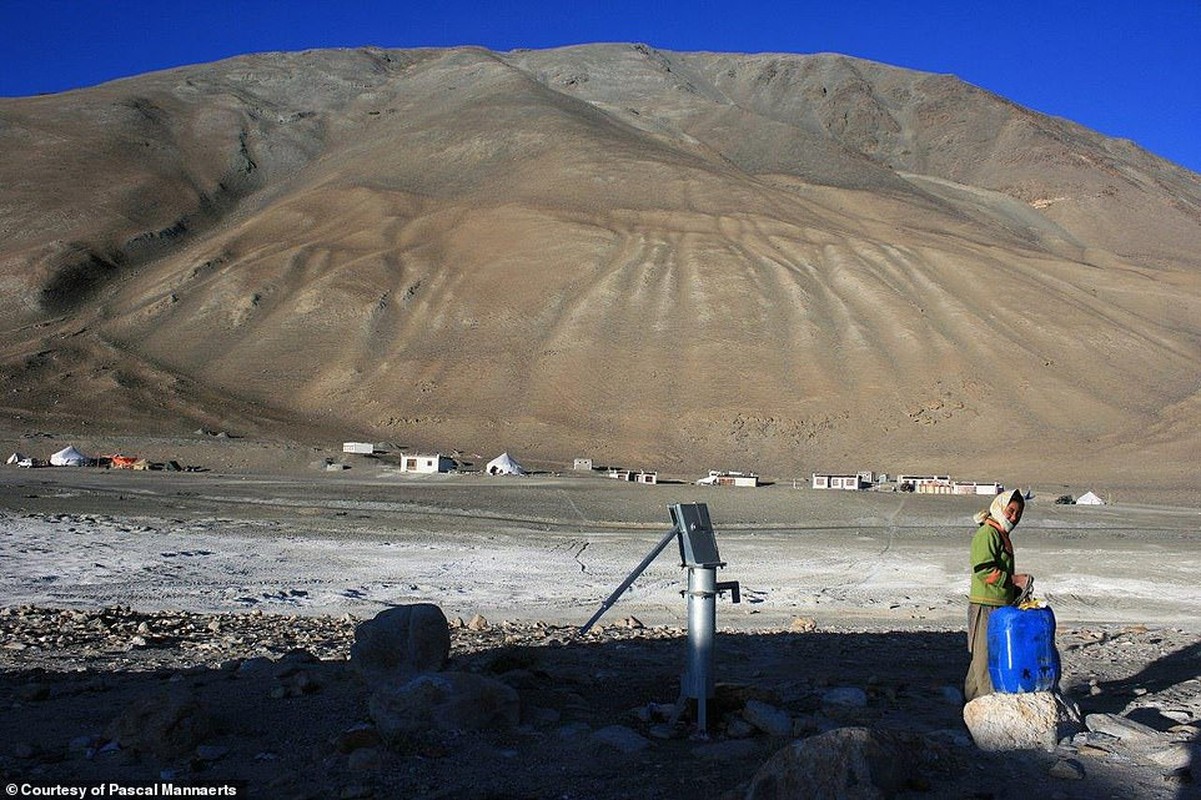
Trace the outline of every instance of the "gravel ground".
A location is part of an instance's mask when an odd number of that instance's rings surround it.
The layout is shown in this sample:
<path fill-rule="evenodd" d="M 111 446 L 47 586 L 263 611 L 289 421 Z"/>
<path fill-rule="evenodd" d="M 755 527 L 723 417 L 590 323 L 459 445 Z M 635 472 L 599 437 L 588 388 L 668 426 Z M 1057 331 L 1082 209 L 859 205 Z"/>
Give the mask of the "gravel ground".
<path fill-rule="evenodd" d="M 1193 762 L 1179 755 L 1201 726 L 1201 637 L 1190 575 L 1195 574 L 1194 509 L 1110 506 L 1097 513 L 1034 503 L 1016 536 L 1020 564 L 1034 573 L 1059 617 L 1064 691 L 1087 714 L 1110 714 L 1141 723 L 1154 733 L 1141 743 L 1088 732 L 1047 753 L 985 755 L 970 745 L 956 694 L 967 662 L 962 627 L 964 520 L 975 506 L 955 499 L 872 495 L 836 497 L 780 486 L 745 492 L 680 486 L 636 487 L 550 474 L 508 483 L 469 477 L 408 482 L 389 474 L 141 474 L 94 471 L 0 470 L 0 773 L 7 783 L 38 785 L 230 785 L 253 797 L 410 797 L 579 798 L 741 796 L 761 764 L 792 739 L 852 725 L 921 733 L 940 756 L 905 797 L 1194 797 Z M 435 601 L 453 622 L 451 669 L 493 676 L 513 686 L 521 696 L 522 724 L 502 732 L 439 735 L 383 748 L 364 733 L 369 693 L 346 661 L 356 624 L 393 604 Z M 715 668 L 720 684 L 706 740 L 687 727 L 665 729 L 662 710 L 676 701 L 685 652 L 680 570 L 674 552 L 663 555 L 586 637 L 576 631 L 666 530 L 666 504 L 683 500 L 709 503 L 726 567 L 719 577 L 742 582 L 743 603 L 719 602 Z M 161 693 L 185 695 L 210 723 L 183 753 L 111 747 L 116 723 Z M 750 698 L 788 715 L 794 730 L 784 737 L 746 724 Z M 851 712 L 824 701 L 838 689 L 859 690 L 866 702 Z M 605 737 L 614 728 L 647 744 L 624 750 Z"/>

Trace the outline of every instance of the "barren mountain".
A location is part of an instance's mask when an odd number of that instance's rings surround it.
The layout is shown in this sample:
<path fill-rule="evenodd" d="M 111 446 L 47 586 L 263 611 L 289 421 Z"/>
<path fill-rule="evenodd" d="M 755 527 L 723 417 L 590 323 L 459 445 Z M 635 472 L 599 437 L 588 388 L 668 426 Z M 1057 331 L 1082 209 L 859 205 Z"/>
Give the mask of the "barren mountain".
<path fill-rule="evenodd" d="M 1040 481 L 1176 488 L 1190 485 L 1201 432 L 1201 176 L 1068 121 L 1041 115 L 957 80 L 833 55 L 739 55 L 663 52 L 639 45 L 596 45 L 545 51 L 371 50 L 262 54 L 151 74 L 64 94 L 0 101 L 0 353 L 8 427 L 185 432 L 205 423 L 247 432 L 298 431 L 309 424 L 427 449 L 506 450 L 548 465 L 576 456 L 673 472 L 727 466 L 785 478 L 815 470 L 939 471 L 1024 485 Z"/>

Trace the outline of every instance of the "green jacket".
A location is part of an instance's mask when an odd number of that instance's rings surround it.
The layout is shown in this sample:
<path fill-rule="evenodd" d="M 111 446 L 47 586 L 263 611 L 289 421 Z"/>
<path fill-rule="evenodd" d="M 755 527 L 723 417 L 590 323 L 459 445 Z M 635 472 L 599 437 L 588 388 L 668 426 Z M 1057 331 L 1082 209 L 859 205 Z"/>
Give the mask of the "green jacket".
<path fill-rule="evenodd" d="M 1019 592 L 1013 582 L 1015 566 L 1012 544 L 1007 549 L 1005 538 L 993 527 L 986 522 L 973 535 L 970 551 L 971 575 L 969 602 L 990 606 L 1009 606 L 1017 599 Z M 996 580 L 990 583 L 985 581 L 996 570 L 1000 572 Z"/>

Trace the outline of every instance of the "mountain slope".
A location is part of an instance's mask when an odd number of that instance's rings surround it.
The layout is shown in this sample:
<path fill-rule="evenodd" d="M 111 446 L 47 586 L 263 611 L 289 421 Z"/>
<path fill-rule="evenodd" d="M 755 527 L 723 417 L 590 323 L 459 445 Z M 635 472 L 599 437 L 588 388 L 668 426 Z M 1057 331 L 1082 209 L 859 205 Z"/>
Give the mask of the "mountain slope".
<path fill-rule="evenodd" d="M 955 80 L 840 57 L 661 53 L 635 44 L 498 54 L 476 49 L 266 54 L 158 73 L 64 95 L 0 102 L 0 148 L 22 155 L 2 167 L 0 271 L 8 326 L 0 352 L 17 392 L 8 413 L 36 419 L 52 386 L 63 419 L 97 413 L 86 397 L 102 386 L 111 425 L 168 425 L 196 419 L 317 421 L 422 447 L 513 450 L 553 462 L 586 452 L 602 460 L 674 470 L 729 465 L 793 475 L 819 469 L 953 470 L 1017 481 L 1071 479 L 1187 485 L 1201 411 L 1201 178 L 1130 145 L 1033 112 Z"/>

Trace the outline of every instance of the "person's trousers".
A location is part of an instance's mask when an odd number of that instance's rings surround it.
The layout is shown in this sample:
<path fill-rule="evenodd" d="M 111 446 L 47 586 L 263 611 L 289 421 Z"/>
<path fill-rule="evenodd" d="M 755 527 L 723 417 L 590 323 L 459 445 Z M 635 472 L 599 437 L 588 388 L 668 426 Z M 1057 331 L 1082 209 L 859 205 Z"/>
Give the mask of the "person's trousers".
<path fill-rule="evenodd" d="M 993 693 L 993 686 L 988 670 L 988 656 L 987 635 L 989 618 L 996 607 L 973 603 L 969 603 L 968 612 L 967 645 L 971 658 L 964 684 L 964 695 L 966 703 L 981 696 Z"/>

